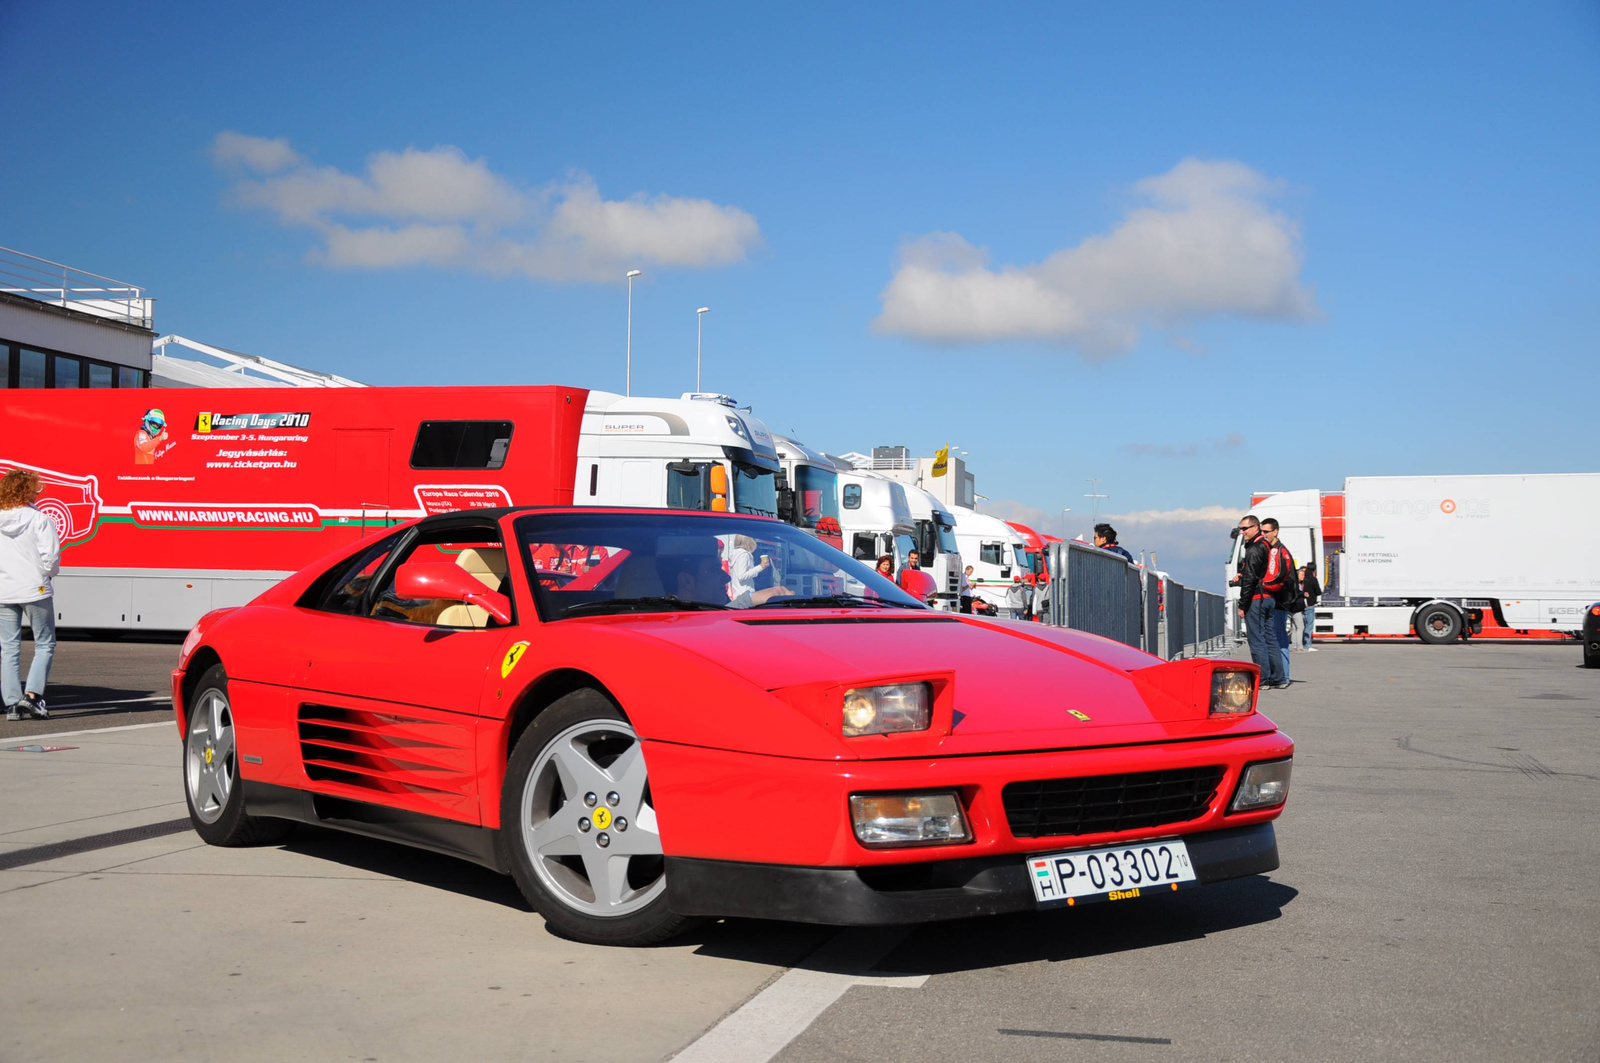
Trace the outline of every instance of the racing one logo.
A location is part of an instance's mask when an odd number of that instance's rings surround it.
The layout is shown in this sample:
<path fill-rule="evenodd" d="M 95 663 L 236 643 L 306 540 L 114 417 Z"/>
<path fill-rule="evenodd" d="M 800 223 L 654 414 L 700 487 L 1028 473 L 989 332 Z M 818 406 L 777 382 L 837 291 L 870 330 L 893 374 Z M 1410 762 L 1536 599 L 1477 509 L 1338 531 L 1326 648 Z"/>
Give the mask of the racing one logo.
<path fill-rule="evenodd" d="M 1452 499 L 1446 498 L 1439 503 L 1439 507 L 1442 513 L 1447 515 L 1455 513 L 1456 507 L 1456 502 Z"/>
<path fill-rule="evenodd" d="M 93 476 L 78 476 L 0 458 L 0 475 L 15 469 L 28 469 L 40 477 L 41 493 L 34 505 L 55 523 L 62 546 L 88 538 L 93 533 L 102 501 L 98 493 L 97 479 Z"/>

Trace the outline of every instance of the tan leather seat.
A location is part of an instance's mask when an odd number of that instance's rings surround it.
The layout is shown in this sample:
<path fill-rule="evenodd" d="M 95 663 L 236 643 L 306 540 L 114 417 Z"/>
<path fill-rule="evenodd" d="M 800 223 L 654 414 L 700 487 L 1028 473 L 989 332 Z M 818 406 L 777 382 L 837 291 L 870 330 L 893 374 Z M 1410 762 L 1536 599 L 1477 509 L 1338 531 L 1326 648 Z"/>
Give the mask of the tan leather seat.
<path fill-rule="evenodd" d="M 455 563 L 480 581 L 491 591 L 499 591 L 508 572 L 506 552 L 503 547 L 485 547 L 462 549 Z M 468 628 L 485 628 L 490 615 L 481 607 L 464 603 L 453 603 L 440 613 L 435 623 L 441 626 Z"/>

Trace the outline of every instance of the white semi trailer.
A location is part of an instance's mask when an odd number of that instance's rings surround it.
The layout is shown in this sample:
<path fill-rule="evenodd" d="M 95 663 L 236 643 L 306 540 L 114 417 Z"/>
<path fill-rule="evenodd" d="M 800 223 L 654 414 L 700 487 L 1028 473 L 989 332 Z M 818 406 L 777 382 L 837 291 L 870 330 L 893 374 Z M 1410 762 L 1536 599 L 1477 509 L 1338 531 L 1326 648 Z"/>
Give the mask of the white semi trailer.
<path fill-rule="evenodd" d="M 1258 517 L 1276 517 L 1296 559 L 1330 556 L 1333 571 L 1322 576 L 1335 592 L 1315 608 L 1314 633 L 1332 636 L 1405 636 L 1412 633 L 1429 643 L 1446 643 L 1474 633 L 1480 627 L 1490 631 L 1578 633 L 1586 608 L 1600 598 L 1600 473 L 1577 474 L 1351 477 L 1344 482 L 1342 537 L 1325 535 L 1318 491 L 1296 491 L 1269 495 L 1251 507 Z M 1230 579 L 1243 547 L 1237 539 L 1227 572 Z M 1229 616 L 1236 618 L 1236 603 L 1230 600 Z"/>

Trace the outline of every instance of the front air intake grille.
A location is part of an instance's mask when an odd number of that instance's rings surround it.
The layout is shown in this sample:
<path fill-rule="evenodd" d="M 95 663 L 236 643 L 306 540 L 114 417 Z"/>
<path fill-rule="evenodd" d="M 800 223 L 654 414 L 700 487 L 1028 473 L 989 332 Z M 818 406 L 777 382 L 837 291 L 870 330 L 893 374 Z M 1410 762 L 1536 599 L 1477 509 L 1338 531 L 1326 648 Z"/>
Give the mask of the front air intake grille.
<path fill-rule="evenodd" d="M 1008 783 L 1002 790 L 1002 799 L 1011 833 L 1018 838 L 1111 833 L 1195 820 L 1206 812 L 1224 775 L 1224 766 L 1206 766 L 1158 771 Z"/>

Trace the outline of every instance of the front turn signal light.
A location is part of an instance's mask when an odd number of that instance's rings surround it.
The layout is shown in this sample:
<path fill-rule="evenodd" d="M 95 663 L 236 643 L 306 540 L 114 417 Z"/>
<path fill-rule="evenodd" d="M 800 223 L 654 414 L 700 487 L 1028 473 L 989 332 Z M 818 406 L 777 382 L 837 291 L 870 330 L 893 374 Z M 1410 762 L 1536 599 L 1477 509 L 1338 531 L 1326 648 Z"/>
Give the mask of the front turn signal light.
<path fill-rule="evenodd" d="M 1209 714 L 1213 716 L 1230 716 L 1250 714 L 1253 710 L 1255 676 L 1253 672 L 1237 669 L 1216 669 L 1212 674 Z"/>
<path fill-rule="evenodd" d="M 1241 779 L 1229 808 L 1230 812 L 1256 811 L 1283 805 L 1287 800 L 1292 764 L 1292 758 L 1249 765 L 1241 775 Z"/>
<path fill-rule="evenodd" d="M 863 846 L 877 848 L 929 845 L 960 844 L 971 840 L 959 798 L 954 791 L 917 794 L 851 794 L 849 803 L 854 833 Z"/>

